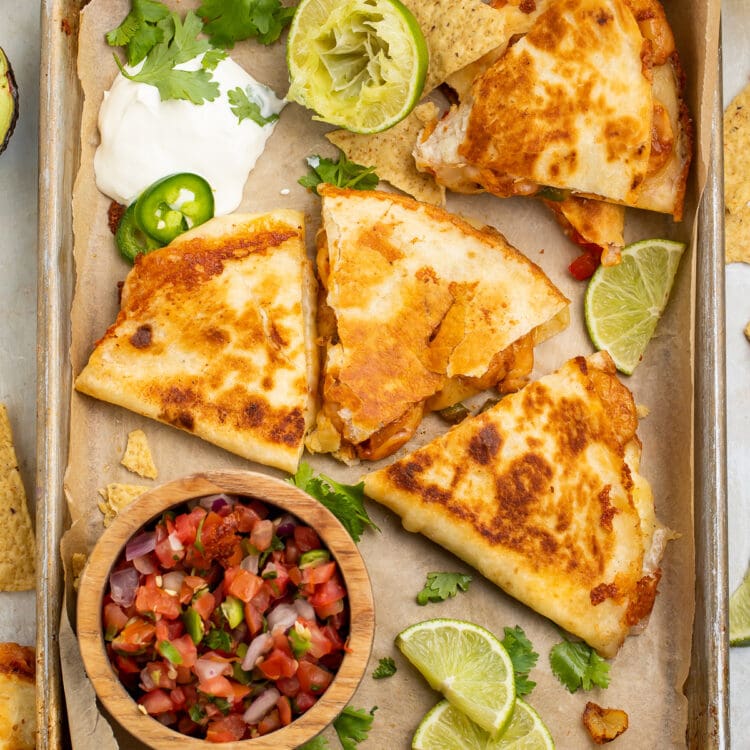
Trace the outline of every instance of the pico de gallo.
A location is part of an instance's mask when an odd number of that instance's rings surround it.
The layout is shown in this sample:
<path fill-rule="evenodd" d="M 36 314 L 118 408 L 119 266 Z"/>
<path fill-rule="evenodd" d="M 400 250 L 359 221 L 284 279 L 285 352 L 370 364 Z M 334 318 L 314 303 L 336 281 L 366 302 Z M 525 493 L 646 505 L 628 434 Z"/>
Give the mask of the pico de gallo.
<path fill-rule="evenodd" d="M 256 499 L 223 494 L 204 497 L 166 514 L 132 537 L 110 575 L 102 613 L 107 649 L 113 668 L 142 711 L 178 732 L 215 742 L 236 741 L 266 734 L 290 723 L 314 705 L 329 686 L 346 652 L 349 622 L 346 592 L 338 565 L 313 529 L 293 516 Z"/>

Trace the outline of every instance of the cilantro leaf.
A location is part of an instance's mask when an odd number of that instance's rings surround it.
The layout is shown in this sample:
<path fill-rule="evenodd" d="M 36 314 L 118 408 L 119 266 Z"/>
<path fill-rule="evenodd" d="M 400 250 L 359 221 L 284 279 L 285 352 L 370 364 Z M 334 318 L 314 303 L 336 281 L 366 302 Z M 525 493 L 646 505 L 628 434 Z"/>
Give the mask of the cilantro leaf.
<path fill-rule="evenodd" d="M 550 663 L 553 673 L 572 694 L 581 688 L 588 690 L 595 686 L 606 688 L 609 684 L 609 663 L 601 657 L 589 646 L 582 642 L 575 642 L 564 640 L 553 647 L 550 652 Z"/>
<path fill-rule="evenodd" d="M 127 61 L 129 65 L 134 66 L 144 59 L 150 50 L 163 39 L 163 30 L 156 24 L 169 15 L 169 9 L 161 3 L 154 0 L 133 0 L 131 10 L 120 25 L 106 34 L 107 43 L 111 46 L 122 46 L 126 48 Z"/>
<path fill-rule="evenodd" d="M 298 750 L 329 750 L 330 746 L 324 736 L 318 736 L 304 744 L 299 747 Z"/>
<path fill-rule="evenodd" d="M 232 643 L 230 634 L 220 628 L 212 627 L 204 637 L 203 642 L 209 649 L 221 651 L 227 653 L 231 652 Z"/>
<path fill-rule="evenodd" d="M 371 729 L 375 711 L 377 706 L 373 707 L 369 713 L 364 709 L 355 709 L 350 706 L 346 706 L 340 715 L 334 720 L 333 725 L 344 750 L 354 750 L 357 744 L 367 739 L 369 731 Z"/>
<path fill-rule="evenodd" d="M 375 167 L 367 167 L 348 160 L 343 151 L 337 161 L 316 155 L 306 158 L 310 170 L 307 175 L 301 177 L 298 181 L 302 186 L 310 189 L 317 194 L 317 186 L 324 182 L 340 187 L 366 190 L 373 189 L 378 184 L 379 178 L 375 171 Z"/>
<path fill-rule="evenodd" d="M 364 482 L 354 485 L 347 485 L 339 483 L 323 474 L 314 477 L 313 468 L 306 462 L 301 462 L 297 472 L 286 481 L 295 485 L 315 498 L 335 515 L 356 542 L 358 542 L 365 528 L 369 527 L 379 531 L 378 527 L 370 518 L 364 506 Z"/>
<path fill-rule="evenodd" d="M 285 26 L 291 21 L 296 7 L 284 7 L 279 0 L 203 0 L 197 12 L 206 22 L 205 31 L 213 45 L 230 48 L 234 46 L 235 42 L 250 38 L 257 38 L 262 44 L 270 44 L 277 40 Z"/>
<path fill-rule="evenodd" d="M 522 697 L 531 693 L 536 683 L 528 679 L 529 672 L 536 664 L 539 654 L 534 651 L 531 643 L 520 626 L 516 626 L 513 628 L 505 627 L 502 643 L 509 655 L 513 665 L 517 696 Z"/>
<path fill-rule="evenodd" d="M 244 119 L 250 119 L 262 127 L 279 119 L 279 114 L 273 113 L 268 117 L 264 117 L 261 113 L 261 108 L 258 102 L 250 99 L 247 92 L 250 89 L 243 90 L 240 86 L 227 92 L 231 110 L 238 117 L 239 123 Z"/>
<path fill-rule="evenodd" d="M 177 13 L 172 13 L 157 24 L 163 33 L 163 39 L 150 50 L 140 71 L 134 74 L 128 73 L 117 59 L 122 74 L 131 80 L 152 85 L 158 89 L 162 100 L 173 99 L 185 99 L 197 104 L 202 104 L 204 100 L 212 101 L 219 96 L 219 84 L 212 79 L 211 72 L 203 68 L 196 70 L 177 70 L 175 66 L 188 61 L 201 54 L 207 52 L 210 46 L 206 40 L 197 39 L 203 27 L 200 19 L 190 10 L 182 23 Z"/>
<path fill-rule="evenodd" d="M 223 50 L 211 48 L 204 55 L 201 62 L 201 67 L 206 70 L 214 70 L 220 61 L 226 59 L 227 53 Z"/>
<path fill-rule="evenodd" d="M 469 585 L 472 579 L 470 575 L 459 573 L 433 572 L 427 574 L 426 583 L 424 587 L 417 595 L 416 600 L 419 605 L 425 605 L 430 602 L 436 602 L 443 601 L 457 594 L 459 589 L 464 592 L 468 590 Z"/>
<path fill-rule="evenodd" d="M 392 676 L 397 670 L 395 662 L 392 657 L 385 657 L 380 659 L 378 665 L 375 669 L 372 674 L 373 679 L 383 679 Z"/>

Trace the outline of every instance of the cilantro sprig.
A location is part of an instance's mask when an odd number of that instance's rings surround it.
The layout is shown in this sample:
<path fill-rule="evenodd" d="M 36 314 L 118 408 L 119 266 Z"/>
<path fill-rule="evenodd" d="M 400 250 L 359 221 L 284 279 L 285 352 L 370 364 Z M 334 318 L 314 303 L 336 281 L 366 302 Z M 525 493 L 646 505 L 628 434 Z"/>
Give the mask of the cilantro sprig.
<path fill-rule="evenodd" d="M 317 187 L 322 183 L 327 183 L 339 187 L 366 190 L 375 188 L 379 182 L 379 178 L 375 171 L 375 167 L 367 167 L 350 161 L 342 151 L 337 161 L 317 155 L 307 157 L 309 172 L 298 180 L 299 184 L 317 194 Z"/>
<path fill-rule="evenodd" d="M 249 98 L 247 91 L 237 87 L 227 92 L 228 98 L 232 112 L 238 117 L 239 123 L 246 119 L 250 119 L 262 127 L 279 119 L 279 114 L 273 113 L 268 117 L 264 117 L 261 112 L 260 104 L 256 101 Z"/>
<path fill-rule="evenodd" d="M 596 686 L 603 688 L 608 687 L 610 681 L 609 672 L 610 666 L 608 662 L 601 657 L 586 643 L 565 640 L 555 645 L 551 650 L 549 657 L 552 670 L 556 677 L 571 693 L 575 693 L 578 689 L 589 690 Z"/>
<path fill-rule="evenodd" d="M 152 85 L 158 89 L 162 100 L 173 99 L 185 99 L 197 104 L 216 99 L 219 95 L 219 84 L 212 79 L 211 71 L 203 67 L 195 71 L 176 69 L 177 65 L 184 63 L 208 51 L 211 47 L 207 40 L 197 38 L 202 30 L 202 22 L 192 11 L 188 11 L 183 22 L 178 14 L 173 12 L 158 22 L 157 26 L 162 32 L 161 41 L 154 45 L 145 57 L 142 68 L 136 73 L 129 73 L 117 57 L 115 58 L 122 74 L 131 80 Z"/>
<path fill-rule="evenodd" d="M 329 750 L 330 746 L 325 737 L 320 735 L 305 743 L 298 748 L 298 750 Z"/>
<path fill-rule="evenodd" d="M 319 501 L 335 515 L 353 538 L 355 542 L 359 541 L 364 530 L 368 527 L 379 531 L 378 527 L 369 516 L 364 506 L 364 482 L 354 485 L 347 485 L 339 483 L 327 476 L 322 474 L 315 476 L 312 468 L 307 462 L 302 462 L 294 475 L 290 477 L 287 481 L 303 490 Z"/>
<path fill-rule="evenodd" d="M 472 579 L 468 574 L 444 572 L 431 572 L 427 574 L 425 586 L 417 595 L 416 600 L 418 604 L 423 606 L 431 602 L 439 602 L 455 596 L 459 590 L 466 592 Z"/>
<path fill-rule="evenodd" d="M 528 679 L 529 672 L 536 665 L 539 655 L 533 648 L 523 629 L 517 625 L 512 628 L 504 627 L 504 637 L 501 642 L 507 651 L 513 665 L 515 679 L 516 693 L 520 698 L 531 693 L 536 683 Z"/>
<path fill-rule="evenodd" d="M 253 38 L 266 45 L 275 42 L 294 15 L 295 6 L 287 7 L 282 5 L 280 0 L 203 0 L 197 12 L 205 21 L 205 32 L 209 37 L 212 44 L 216 46 L 230 48 L 238 41 Z"/>
<path fill-rule="evenodd" d="M 372 726 L 375 711 L 377 706 L 373 707 L 369 712 L 364 709 L 356 709 L 350 706 L 346 706 L 338 717 L 334 720 L 333 725 L 344 750 L 354 750 L 357 744 L 367 739 L 370 730 Z"/>
<path fill-rule="evenodd" d="M 384 657 L 379 660 L 378 666 L 373 671 L 372 675 L 373 679 L 383 679 L 391 676 L 396 673 L 397 669 L 394 659 L 391 657 Z"/>
<path fill-rule="evenodd" d="M 163 40 L 163 29 L 157 24 L 169 16 L 169 9 L 161 3 L 154 0 L 132 0 L 131 10 L 119 26 L 106 34 L 107 43 L 114 47 L 120 46 L 125 47 L 127 62 L 130 66 L 134 66 L 144 59 L 148 53 L 155 45 Z"/>

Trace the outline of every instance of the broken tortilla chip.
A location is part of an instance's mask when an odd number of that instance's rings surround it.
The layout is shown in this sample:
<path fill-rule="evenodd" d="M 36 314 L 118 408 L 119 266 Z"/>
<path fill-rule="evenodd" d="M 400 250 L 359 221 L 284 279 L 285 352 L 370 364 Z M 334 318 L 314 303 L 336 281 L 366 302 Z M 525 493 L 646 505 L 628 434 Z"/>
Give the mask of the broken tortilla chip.
<path fill-rule="evenodd" d="M 158 476 L 158 472 L 154 463 L 146 435 L 143 430 L 137 429 L 132 431 L 128 435 L 128 440 L 126 450 L 121 462 L 128 470 L 145 478 L 154 479 Z"/>
<path fill-rule="evenodd" d="M 750 262 L 750 83 L 730 104 L 724 114 L 724 176 L 725 220 L 725 258 L 727 263 L 736 262 Z"/>
<path fill-rule="evenodd" d="M 35 585 L 35 541 L 24 489 L 18 469 L 18 462 L 13 444 L 11 427 L 5 405 L 0 404 L 0 591 L 21 591 L 33 589 Z"/>
<path fill-rule="evenodd" d="M 109 483 L 106 488 L 99 489 L 99 493 L 104 500 L 98 502 L 98 506 L 103 515 L 103 522 L 105 527 L 109 526 L 116 516 L 118 512 L 128 505 L 137 497 L 150 488 L 146 486 L 118 483 Z"/>
<path fill-rule="evenodd" d="M 415 17 L 423 33 L 429 52 L 429 66 L 423 93 L 426 94 L 446 80 L 451 74 L 461 69 L 507 41 L 508 35 L 504 21 L 494 8 L 480 0 L 403 0 L 405 4 Z"/>
<path fill-rule="evenodd" d="M 426 102 L 416 108 L 402 121 L 389 130 L 372 135 L 361 135 L 342 130 L 334 131 L 326 135 L 329 141 L 343 151 L 350 160 L 366 166 L 374 166 L 378 177 L 404 192 L 423 202 L 443 206 L 445 201 L 445 189 L 437 184 L 430 174 L 418 172 L 412 153 L 418 135 L 426 120 L 434 119 L 437 115 L 437 108 L 433 102 Z"/>

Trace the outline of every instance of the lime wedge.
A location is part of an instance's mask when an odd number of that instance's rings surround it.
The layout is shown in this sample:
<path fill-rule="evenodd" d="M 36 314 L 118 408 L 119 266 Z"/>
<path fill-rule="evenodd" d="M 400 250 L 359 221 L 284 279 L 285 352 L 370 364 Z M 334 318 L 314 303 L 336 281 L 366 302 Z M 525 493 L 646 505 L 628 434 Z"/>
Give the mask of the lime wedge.
<path fill-rule="evenodd" d="M 314 110 L 319 119 L 357 133 L 379 132 L 393 126 L 410 112 L 421 96 L 428 65 L 428 50 L 420 28 L 411 12 L 397 0 L 301 0 L 291 24 L 287 44 L 287 61 L 290 77 L 290 87 L 286 98 Z"/>
<path fill-rule="evenodd" d="M 748 570 L 741 583 L 731 595 L 729 602 L 729 628 L 730 646 L 743 646 L 750 645 L 750 570 Z"/>
<path fill-rule="evenodd" d="M 620 372 L 630 375 L 641 359 L 667 303 L 679 262 L 685 247 L 684 243 L 660 239 L 648 239 L 631 244 L 623 249 L 621 262 L 613 266 L 600 266 L 589 281 L 585 297 L 585 317 L 589 335 L 595 347 L 608 351 Z"/>
<path fill-rule="evenodd" d="M 513 666 L 507 653 L 498 639 L 489 631 L 475 624 L 459 620 L 439 618 L 418 623 L 401 632 L 396 639 L 396 645 L 427 680 L 432 688 L 441 692 L 456 707 L 487 732 L 495 737 L 504 729 L 511 717 L 515 701 L 515 690 Z"/>
<path fill-rule="evenodd" d="M 522 700 L 517 698 L 511 720 L 507 727 L 498 738 L 494 738 L 482 729 L 446 700 L 442 701 L 427 714 L 418 727 L 412 741 L 412 750 L 554 750 L 554 742 L 548 730 L 535 710 Z"/>

